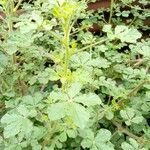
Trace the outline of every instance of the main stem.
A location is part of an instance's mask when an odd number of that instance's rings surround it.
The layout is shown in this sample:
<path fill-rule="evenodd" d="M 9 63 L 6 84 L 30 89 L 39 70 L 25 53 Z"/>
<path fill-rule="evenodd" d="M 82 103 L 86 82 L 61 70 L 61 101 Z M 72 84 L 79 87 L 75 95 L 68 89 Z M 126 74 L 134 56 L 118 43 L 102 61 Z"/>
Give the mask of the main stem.
<path fill-rule="evenodd" d="M 106 38 L 105 39 L 101 39 L 101 40 L 94 43 L 90 43 L 92 44 L 86 46 L 82 48 L 75 52 L 78 53 L 76 52 L 81 52 L 87 49 L 92 48 L 92 47 L 97 45 L 100 44 L 104 43 L 105 42 L 109 40 Z"/>
<path fill-rule="evenodd" d="M 65 76 L 67 76 L 68 72 L 69 60 L 69 49 L 70 35 L 70 24 L 69 21 L 66 25 L 66 27 L 64 31 L 64 40 L 65 54 L 65 58 L 64 71 Z"/>

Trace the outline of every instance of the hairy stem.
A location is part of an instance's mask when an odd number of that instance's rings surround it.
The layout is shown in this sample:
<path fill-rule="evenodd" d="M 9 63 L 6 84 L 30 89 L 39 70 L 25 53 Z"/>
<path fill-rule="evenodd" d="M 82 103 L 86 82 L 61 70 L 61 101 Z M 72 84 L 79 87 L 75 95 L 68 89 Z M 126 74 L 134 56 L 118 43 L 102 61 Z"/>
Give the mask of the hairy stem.
<path fill-rule="evenodd" d="M 16 12 L 23 0 L 19 0 L 13 11 Z"/>
<path fill-rule="evenodd" d="M 90 48 L 99 44 L 101 44 L 109 40 L 105 38 L 106 39 L 103 39 L 101 40 L 86 46 L 78 50 L 77 52 L 80 52 Z"/>
<path fill-rule="evenodd" d="M 126 128 L 125 128 L 118 122 L 113 120 L 112 122 L 117 128 L 119 133 L 120 132 L 121 132 L 136 140 L 137 142 L 142 143 L 140 142 L 144 143 L 144 141 L 145 141 L 143 137 L 141 135 L 140 137 L 132 133 Z"/>
<path fill-rule="evenodd" d="M 141 87 L 146 83 L 149 83 L 150 81 L 146 80 L 145 80 L 140 83 L 127 94 L 126 97 L 130 97 L 136 94 Z M 120 106 L 122 106 L 124 99 L 123 97 L 122 99 L 121 99 L 116 103 Z"/>
<path fill-rule="evenodd" d="M 126 98 L 134 96 L 140 89 L 145 83 L 150 83 L 150 81 L 148 80 L 144 80 L 142 81 L 136 86 L 128 93 L 123 95 L 118 96 L 111 101 L 112 103 L 112 108 L 114 108 L 113 105 L 114 101 L 119 107 L 123 106 L 124 102 L 126 99 Z M 118 100 L 117 102 L 115 101 Z"/>
<path fill-rule="evenodd" d="M 69 63 L 69 30 L 68 28 L 65 34 L 65 38 L 64 36 L 65 40 L 65 45 L 64 43 L 65 49 L 65 63 L 64 70 L 65 76 L 67 76 L 67 72 Z"/>

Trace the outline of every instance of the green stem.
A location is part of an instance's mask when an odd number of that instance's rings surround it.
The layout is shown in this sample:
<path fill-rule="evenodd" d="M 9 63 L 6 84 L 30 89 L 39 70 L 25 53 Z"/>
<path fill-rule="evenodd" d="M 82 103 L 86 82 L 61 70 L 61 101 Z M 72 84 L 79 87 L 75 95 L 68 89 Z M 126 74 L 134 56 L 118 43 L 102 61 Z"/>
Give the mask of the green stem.
<path fill-rule="evenodd" d="M 65 63 L 64 70 L 65 76 L 67 76 L 67 72 L 69 63 L 69 39 L 70 41 L 69 36 L 69 29 L 68 27 L 65 35 L 65 45 L 64 43 L 65 47 Z"/>
<path fill-rule="evenodd" d="M 19 0 L 17 4 L 13 10 L 15 12 L 16 12 L 23 0 Z"/>
<path fill-rule="evenodd" d="M 68 21 L 66 23 L 66 30 L 64 30 L 65 36 L 64 35 L 65 41 L 65 65 L 64 70 L 66 77 L 67 75 L 68 72 L 67 72 L 69 64 L 69 59 L 70 53 L 69 52 L 70 46 L 69 48 L 70 37 L 71 33 L 70 35 L 71 31 L 71 30 L 73 26 L 77 20 L 77 19 L 76 17 L 72 23 L 71 24 L 72 17 L 68 18 Z"/>
<path fill-rule="evenodd" d="M 144 84 L 149 83 L 150 83 L 150 81 L 148 80 L 144 80 L 135 87 L 128 93 L 123 95 L 121 99 L 119 101 L 118 99 L 117 105 L 121 107 L 124 103 L 124 102 L 126 99 L 126 98 L 130 97 L 130 98 L 135 95 Z M 111 101 L 114 102 L 121 96 L 118 96 Z"/>
<path fill-rule="evenodd" d="M 134 22 L 136 19 L 136 17 L 134 17 L 134 18 L 128 26 L 130 27 Z"/>
<path fill-rule="evenodd" d="M 111 24 L 112 17 L 113 13 L 113 10 L 114 0 L 111 0 L 111 1 L 110 14 L 108 23 Z"/>
<path fill-rule="evenodd" d="M 106 38 L 101 40 L 86 46 L 82 48 L 75 52 L 80 52 L 90 48 L 99 44 L 101 44 L 109 40 Z"/>
<path fill-rule="evenodd" d="M 135 95 L 139 90 L 140 88 L 141 90 L 141 87 L 145 84 L 150 82 L 149 80 L 145 80 L 140 83 L 134 88 L 126 95 L 124 96 L 127 97 L 131 97 Z M 124 98 L 120 99 L 117 103 L 119 106 L 123 106 L 122 105 L 124 101 Z"/>

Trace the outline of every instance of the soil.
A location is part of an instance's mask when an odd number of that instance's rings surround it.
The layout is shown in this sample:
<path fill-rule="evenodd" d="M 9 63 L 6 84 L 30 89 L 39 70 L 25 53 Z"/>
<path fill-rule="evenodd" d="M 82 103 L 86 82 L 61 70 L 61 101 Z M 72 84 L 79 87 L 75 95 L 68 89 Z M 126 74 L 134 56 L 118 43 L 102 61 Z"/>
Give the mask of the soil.
<path fill-rule="evenodd" d="M 111 1 L 109 0 L 101 0 L 103 1 L 98 1 L 94 3 L 89 3 L 88 6 L 88 10 L 95 10 L 102 9 L 102 8 L 106 9 L 110 7 Z"/>

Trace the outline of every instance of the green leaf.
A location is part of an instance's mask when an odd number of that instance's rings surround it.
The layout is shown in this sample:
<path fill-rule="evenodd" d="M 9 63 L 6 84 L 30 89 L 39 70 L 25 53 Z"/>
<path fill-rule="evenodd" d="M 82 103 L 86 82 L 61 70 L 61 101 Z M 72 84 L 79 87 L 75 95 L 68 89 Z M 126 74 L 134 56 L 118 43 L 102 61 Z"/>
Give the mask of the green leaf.
<path fill-rule="evenodd" d="M 90 94 L 83 94 L 74 98 L 74 101 L 80 103 L 81 103 L 86 106 L 90 106 L 99 105 L 102 103 L 101 100 L 98 95 L 97 95 L 93 93 L 88 93 Z"/>
<path fill-rule="evenodd" d="M 69 107 L 68 110 L 69 108 L 68 115 L 71 116 L 72 119 L 76 125 L 82 129 L 86 127 L 84 126 L 86 126 L 90 116 L 89 113 L 82 105 L 74 103 L 72 103 L 67 106 Z"/>
<path fill-rule="evenodd" d="M 72 56 L 71 60 L 72 62 L 72 66 L 76 68 L 77 67 L 89 68 L 90 67 L 106 68 L 109 67 L 110 63 L 111 62 L 106 61 L 108 60 L 101 57 L 96 58 L 92 58 L 91 54 L 87 52 L 81 52 L 77 54 Z"/>
<path fill-rule="evenodd" d="M 41 150 L 42 148 L 42 146 L 37 142 L 39 141 L 35 140 L 31 142 L 32 150 Z"/>
<path fill-rule="evenodd" d="M 122 14 L 123 17 L 128 17 L 130 13 L 130 11 L 123 11 Z"/>
<path fill-rule="evenodd" d="M 114 117 L 114 112 L 110 109 L 108 108 L 106 112 L 105 111 L 105 115 L 108 120 L 112 120 Z"/>
<path fill-rule="evenodd" d="M 68 92 L 69 97 L 73 98 L 74 97 L 80 92 L 82 85 L 79 83 L 73 83 L 69 89 Z"/>
<path fill-rule="evenodd" d="M 113 144 L 112 144 L 108 142 L 109 143 L 100 143 L 102 144 L 98 143 L 97 144 L 96 146 L 98 147 L 98 150 L 100 149 L 101 150 L 115 150 Z"/>
<path fill-rule="evenodd" d="M 39 82 L 43 84 L 47 84 L 49 80 L 50 81 L 56 81 L 60 79 L 59 74 L 58 76 L 57 72 L 50 68 L 46 68 L 44 71 L 38 74 L 38 78 Z"/>
<path fill-rule="evenodd" d="M 49 96 L 49 98 L 53 100 L 55 102 L 59 100 L 64 101 L 68 100 L 68 98 L 67 94 L 64 93 L 60 91 L 52 91 Z"/>
<path fill-rule="evenodd" d="M 105 129 L 100 129 L 97 134 L 95 138 L 95 140 L 97 143 L 102 142 L 106 142 L 110 140 L 111 138 L 111 132 L 109 130 Z"/>
<path fill-rule="evenodd" d="M 77 69 L 75 73 L 74 71 L 74 79 L 75 81 L 80 83 L 83 84 L 88 84 L 93 82 L 92 75 L 91 76 L 91 71 L 84 69 L 80 69 L 82 68 L 78 69 Z"/>
<path fill-rule="evenodd" d="M 116 37 L 120 39 L 121 41 L 121 42 L 136 43 L 137 41 L 137 39 L 141 38 L 142 35 L 141 34 L 137 29 L 130 28 L 130 30 L 127 26 L 119 25 L 117 27 L 116 25 L 115 32 Z"/>
<path fill-rule="evenodd" d="M 86 52 L 81 52 L 77 54 L 76 54 L 71 57 L 72 64 L 71 64 L 74 68 L 78 67 L 82 67 L 80 66 L 85 67 L 89 64 L 86 63 L 90 60 L 91 56 L 90 53 Z"/>
<path fill-rule="evenodd" d="M 125 122 L 127 125 L 131 125 L 131 123 L 137 123 L 137 124 L 142 122 L 143 121 L 143 117 L 142 116 L 137 114 L 134 109 L 130 108 L 126 108 L 126 109 L 120 111 L 121 118 L 122 117 L 125 121 Z"/>
<path fill-rule="evenodd" d="M 98 58 L 90 60 L 87 64 L 90 66 L 90 65 L 94 67 L 101 68 L 108 68 L 110 65 L 110 61 L 109 63 L 106 59 L 102 58 Z"/>
<path fill-rule="evenodd" d="M 94 134 L 88 134 L 85 136 L 83 136 L 84 140 L 81 143 L 82 147 L 85 148 L 89 148 L 93 150 L 93 149 L 96 150 L 114 150 L 114 145 L 110 142 L 111 136 L 112 136 L 110 131 L 106 129 L 100 129 L 96 135 L 95 139 L 94 136 Z M 90 133 L 92 133 L 91 131 Z"/>
<path fill-rule="evenodd" d="M 29 111 L 25 105 L 19 105 L 17 109 L 18 112 L 23 116 L 27 117 L 29 115 Z"/>
<path fill-rule="evenodd" d="M 115 38 L 115 36 L 112 31 L 112 27 L 109 23 L 108 25 L 104 25 L 103 29 L 102 30 L 107 33 L 107 35 L 110 40 L 114 40 Z"/>
<path fill-rule="evenodd" d="M 58 136 L 60 137 L 58 137 L 61 142 L 65 142 L 67 140 L 67 136 L 65 132 L 63 132 Z"/>
<path fill-rule="evenodd" d="M 105 129 L 100 129 L 97 134 L 94 141 L 95 141 L 95 144 L 99 149 L 104 150 L 114 150 L 114 147 L 112 143 L 108 141 L 111 139 L 111 132 L 109 130 Z"/>
<path fill-rule="evenodd" d="M 84 148 L 88 148 L 92 147 L 94 139 L 94 132 L 91 130 L 87 129 L 85 130 L 81 130 L 80 133 L 83 138 L 82 142 L 81 143 L 82 147 Z"/>
<path fill-rule="evenodd" d="M 112 31 L 112 26 L 109 24 L 106 25 L 105 24 L 102 30 L 105 32 L 111 33 Z"/>
<path fill-rule="evenodd" d="M 81 142 L 81 146 L 84 148 L 90 148 L 92 146 L 93 142 L 92 143 L 91 139 L 87 139 L 89 138 L 85 139 Z"/>
<path fill-rule="evenodd" d="M 37 92 L 32 95 L 27 95 L 22 97 L 22 103 L 28 106 L 29 107 L 35 108 L 39 106 L 41 106 L 41 102 L 43 98 L 43 95 L 41 93 Z"/>
<path fill-rule="evenodd" d="M 75 138 L 77 136 L 77 132 L 78 131 L 69 129 L 68 131 L 67 129 L 67 135 L 71 138 Z"/>
<path fill-rule="evenodd" d="M 33 131 L 32 138 L 38 140 L 39 140 L 44 137 L 44 136 L 47 132 L 45 127 L 39 126 L 38 127 L 34 126 Z"/>
<path fill-rule="evenodd" d="M 12 137 L 20 133 L 22 133 L 24 135 L 29 136 L 27 135 L 31 134 L 33 126 L 32 127 L 32 123 L 29 119 L 17 114 L 7 114 L 3 116 L 1 120 L 1 123 L 7 125 L 4 128 L 4 137 L 7 138 Z"/>
<path fill-rule="evenodd" d="M 62 102 L 64 103 L 59 103 L 51 104 L 51 105 L 47 110 L 49 119 L 53 121 L 56 120 L 63 118 L 66 116 L 70 116 L 73 121 L 78 127 L 83 128 L 85 127 L 88 121 L 90 116 L 86 109 L 82 106 L 82 105 L 71 102 Z"/>
<path fill-rule="evenodd" d="M 65 102 L 63 103 L 59 103 L 51 104 L 51 106 L 49 106 L 47 110 L 49 119 L 55 121 L 53 120 L 57 120 L 65 117 L 66 113 L 66 103 Z"/>
<path fill-rule="evenodd" d="M 139 148 L 139 144 L 137 143 L 138 142 L 131 138 L 129 139 L 129 143 L 125 142 L 122 143 L 121 146 L 123 150 L 142 150 L 142 149 Z M 143 149 L 143 150 L 145 150 Z"/>

